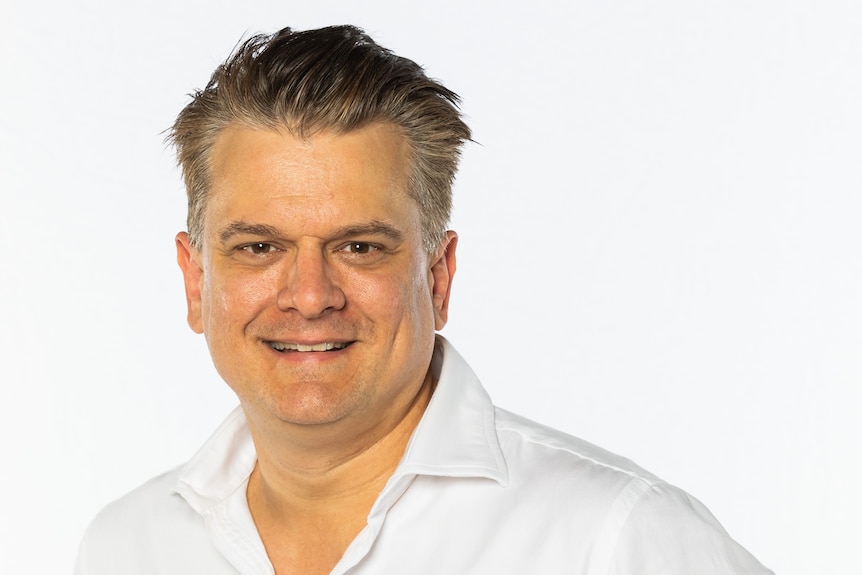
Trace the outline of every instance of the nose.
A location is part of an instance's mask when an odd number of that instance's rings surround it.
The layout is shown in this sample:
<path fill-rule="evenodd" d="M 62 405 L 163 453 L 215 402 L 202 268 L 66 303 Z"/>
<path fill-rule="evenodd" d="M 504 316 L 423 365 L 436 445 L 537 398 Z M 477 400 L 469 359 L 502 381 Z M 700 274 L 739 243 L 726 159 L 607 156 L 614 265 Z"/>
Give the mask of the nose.
<path fill-rule="evenodd" d="M 294 310 L 304 319 L 313 319 L 323 316 L 329 312 L 343 308 L 346 302 L 345 294 L 333 279 L 333 271 L 324 254 L 318 249 L 298 249 L 293 259 L 287 263 L 287 268 L 283 283 L 278 295 L 278 307 L 284 311 Z"/>

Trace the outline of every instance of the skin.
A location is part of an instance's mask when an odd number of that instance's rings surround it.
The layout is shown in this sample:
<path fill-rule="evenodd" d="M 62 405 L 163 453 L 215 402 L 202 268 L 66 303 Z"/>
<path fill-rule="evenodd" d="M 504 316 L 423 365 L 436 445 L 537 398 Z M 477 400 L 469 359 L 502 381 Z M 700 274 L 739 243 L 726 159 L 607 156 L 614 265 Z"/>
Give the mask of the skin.
<path fill-rule="evenodd" d="M 393 125 L 375 124 L 347 134 L 319 133 L 303 141 L 283 132 L 232 126 L 219 134 L 212 152 L 212 192 L 207 206 L 200 250 L 192 246 L 186 233 L 177 235 L 178 262 L 184 274 L 190 327 L 205 336 L 217 371 L 236 393 L 245 412 L 258 454 L 258 463 L 249 480 L 247 494 L 250 510 L 277 573 L 328 573 L 363 526 L 369 509 L 397 464 L 429 400 L 435 383 L 428 373 L 436 331 L 446 324 L 457 236 L 449 231 L 433 255 L 423 248 L 419 208 L 407 194 L 409 160 L 407 143 Z M 294 344 L 315 345 L 329 342 L 343 349 L 305 352 L 273 349 Z"/>

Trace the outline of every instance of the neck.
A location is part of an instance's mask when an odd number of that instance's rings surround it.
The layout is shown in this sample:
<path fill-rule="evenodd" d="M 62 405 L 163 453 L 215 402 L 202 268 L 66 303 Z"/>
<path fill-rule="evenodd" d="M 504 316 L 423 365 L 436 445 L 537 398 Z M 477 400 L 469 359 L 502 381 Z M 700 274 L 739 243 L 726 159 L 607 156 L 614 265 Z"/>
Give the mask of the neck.
<path fill-rule="evenodd" d="M 324 516 L 331 512 L 341 513 L 355 507 L 364 519 L 377 496 L 399 463 L 411 436 L 425 411 L 433 391 L 434 380 L 428 374 L 411 403 L 393 417 L 393 421 L 374 426 L 358 434 L 355 427 L 341 422 L 318 429 L 301 429 L 288 424 L 273 429 L 269 427 L 264 432 L 249 419 L 249 424 L 258 455 L 258 462 L 249 480 L 248 497 L 253 516 L 257 504 L 276 520 L 313 515 Z"/>
<path fill-rule="evenodd" d="M 247 410 L 247 418 L 259 459 L 249 479 L 246 495 L 250 511 L 276 575 L 309 575 L 330 573 L 351 542 L 366 525 L 368 515 L 378 496 L 400 461 L 409 441 L 429 402 L 435 382 L 429 373 L 408 405 L 393 412 L 392 419 L 363 427 L 348 422 L 309 429 L 283 423 L 261 428 Z"/>

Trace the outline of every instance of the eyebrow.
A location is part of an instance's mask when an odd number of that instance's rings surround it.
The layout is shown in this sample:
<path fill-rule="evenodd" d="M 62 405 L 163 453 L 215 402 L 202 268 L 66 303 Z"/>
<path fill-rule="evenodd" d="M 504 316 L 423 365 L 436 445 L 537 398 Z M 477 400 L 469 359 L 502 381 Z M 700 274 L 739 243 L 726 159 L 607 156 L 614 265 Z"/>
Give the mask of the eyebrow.
<path fill-rule="evenodd" d="M 378 220 L 374 220 L 368 223 L 351 225 L 336 229 L 333 235 L 334 238 L 343 238 L 353 236 L 362 236 L 366 235 L 383 236 L 397 242 L 403 241 L 404 235 L 401 231 L 389 224 Z M 223 228 L 219 233 L 219 239 L 224 243 L 234 236 L 239 235 L 246 235 L 272 237 L 280 236 L 281 232 L 276 227 L 264 224 L 253 224 L 241 221 L 235 221 Z"/>
<path fill-rule="evenodd" d="M 334 234 L 334 238 L 343 238 L 353 236 L 364 236 L 368 235 L 379 236 L 383 236 L 397 242 L 402 241 L 404 234 L 399 230 L 391 225 L 378 220 L 375 220 L 366 224 L 350 225 L 340 228 Z"/>
<path fill-rule="evenodd" d="M 264 224 L 252 224 L 240 221 L 236 221 L 231 223 L 220 231 L 219 235 L 219 239 L 224 243 L 234 236 L 239 235 L 270 236 L 268 237 L 280 235 L 277 228 Z"/>

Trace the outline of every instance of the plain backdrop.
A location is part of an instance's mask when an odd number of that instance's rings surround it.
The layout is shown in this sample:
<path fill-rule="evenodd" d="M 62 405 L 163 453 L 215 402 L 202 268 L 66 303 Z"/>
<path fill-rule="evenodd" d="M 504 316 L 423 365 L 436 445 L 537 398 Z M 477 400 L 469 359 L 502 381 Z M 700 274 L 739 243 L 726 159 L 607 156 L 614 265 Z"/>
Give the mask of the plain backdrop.
<path fill-rule="evenodd" d="M 848 0 L 600 1 L 220 1 L 77 2 L 4 0 L 0 4 L 0 203 L 0 379 L 2 383 L 0 573 L 69 573 L 84 526 L 104 504 L 190 456 L 237 401 L 211 367 L 204 341 L 185 326 L 185 304 L 172 239 L 185 220 L 184 190 L 163 136 L 177 112 L 241 38 L 289 25 L 300 29 L 338 23 L 362 25 L 381 44 L 413 59 L 461 95 L 476 140 L 464 152 L 452 225 L 461 236 L 450 322 L 443 332 L 469 360 L 498 404 L 620 453 L 703 500 L 733 536 L 772 569 L 786 575 L 846 573 L 858 570 L 862 482 L 860 406 L 862 402 L 862 217 L 862 4 Z"/>

